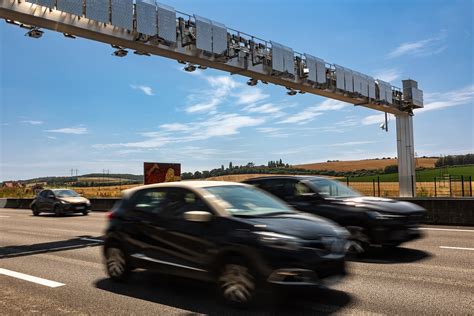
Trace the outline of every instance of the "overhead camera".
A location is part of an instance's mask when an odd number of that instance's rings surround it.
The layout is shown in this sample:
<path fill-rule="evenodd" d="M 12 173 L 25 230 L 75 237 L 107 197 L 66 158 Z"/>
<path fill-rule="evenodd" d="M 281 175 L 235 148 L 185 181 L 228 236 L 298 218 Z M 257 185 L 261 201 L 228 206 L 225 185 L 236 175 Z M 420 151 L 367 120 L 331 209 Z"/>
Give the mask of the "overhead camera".
<path fill-rule="evenodd" d="M 297 94 L 297 91 L 292 89 L 289 89 L 289 91 L 287 91 L 287 95 L 293 96 Z"/>
<path fill-rule="evenodd" d="M 135 56 L 136 55 L 145 56 L 151 56 L 151 54 L 146 52 L 138 51 L 134 51 Z"/>
<path fill-rule="evenodd" d="M 184 68 L 185 71 L 188 72 L 194 72 L 196 70 L 196 66 L 191 64 L 187 64 Z"/>
<path fill-rule="evenodd" d="M 123 57 L 127 56 L 128 53 L 129 52 L 124 49 L 121 48 L 117 49 L 117 50 L 113 52 L 113 55 L 117 57 Z"/>
<path fill-rule="evenodd" d="M 199 64 L 198 69 L 205 70 L 209 67 L 201 65 L 200 65 Z"/>
<path fill-rule="evenodd" d="M 75 39 L 77 37 L 69 33 L 63 33 L 63 35 L 67 38 Z"/>
<path fill-rule="evenodd" d="M 30 30 L 24 35 L 32 38 L 37 38 L 35 39 L 41 38 L 44 32 L 36 28 Z"/>
<path fill-rule="evenodd" d="M 256 86 L 258 84 L 258 80 L 253 78 L 251 78 L 247 81 L 247 85 L 250 86 Z"/>

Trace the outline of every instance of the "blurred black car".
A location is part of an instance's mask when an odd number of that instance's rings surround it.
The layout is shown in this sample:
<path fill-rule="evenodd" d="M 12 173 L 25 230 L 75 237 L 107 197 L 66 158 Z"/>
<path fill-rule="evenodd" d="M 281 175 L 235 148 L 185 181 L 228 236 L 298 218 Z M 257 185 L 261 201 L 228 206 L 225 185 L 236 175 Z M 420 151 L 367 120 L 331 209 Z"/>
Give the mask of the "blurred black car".
<path fill-rule="evenodd" d="M 408 241 L 422 237 L 418 227 L 426 212 L 424 208 L 412 203 L 385 198 L 365 197 L 352 190 L 340 182 L 321 177 L 307 176 L 271 176 L 251 179 L 243 182 L 254 185 L 273 194 L 283 200 L 296 209 L 328 218 L 346 228 L 351 234 L 348 251 L 355 254 L 364 252 L 371 245 L 394 247 Z"/>
<path fill-rule="evenodd" d="M 91 205 L 89 200 L 81 196 L 75 191 L 68 189 L 47 189 L 40 192 L 30 205 L 34 216 L 37 216 L 41 213 L 53 213 L 58 216 L 69 213 L 82 213 L 84 216 L 89 214 Z"/>
<path fill-rule="evenodd" d="M 107 272 L 112 279 L 124 280 L 134 268 L 154 269 L 159 272 L 215 282 L 220 296 L 225 301 L 235 305 L 246 306 L 254 301 L 256 294 L 273 287 L 270 285 L 304 287 L 326 285 L 345 275 L 345 247 L 348 231 L 324 219 L 308 214 L 297 213 L 281 201 L 262 191 L 246 184 L 206 181 L 184 181 L 144 186 L 124 191 L 123 199 L 109 214 L 110 220 L 105 234 L 104 253 Z"/>

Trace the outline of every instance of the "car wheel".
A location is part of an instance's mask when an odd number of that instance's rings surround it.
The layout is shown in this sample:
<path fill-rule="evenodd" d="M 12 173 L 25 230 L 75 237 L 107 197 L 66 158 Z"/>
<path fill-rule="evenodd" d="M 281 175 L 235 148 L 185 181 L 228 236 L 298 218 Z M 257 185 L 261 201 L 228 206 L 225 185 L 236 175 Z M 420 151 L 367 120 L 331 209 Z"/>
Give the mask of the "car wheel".
<path fill-rule="evenodd" d="M 248 265 L 238 262 L 230 262 L 225 264 L 219 274 L 218 281 L 218 289 L 220 297 L 228 304 L 238 307 L 247 307 L 253 303 L 256 293 L 256 279 Z"/>
<path fill-rule="evenodd" d="M 85 216 L 87 216 L 89 212 L 88 211 L 84 211 L 81 213 Z"/>
<path fill-rule="evenodd" d="M 120 247 L 116 246 L 111 246 L 105 249 L 106 268 L 108 274 L 113 280 L 120 281 L 124 281 L 128 276 L 131 270 L 128 261 L 124 252 Z"/>
<path fill-rule="evenodd" d="M 34 216 L 38 216 L 40 213 L 38 210 L 37 206 L 35 205 L 33 205 L 32 208 L 32 212 Z"/>
<path fill-rule="evenodd" d="M 370 244 L 369 239 L 363 227 L 355 226 L 348 226 L 346 228 L 351 234 L 346 245 L 346 253 L 350 256 L 357 256 L 362 254 L 366 252 Z"/>
<path fill-rule="evenodd" d="M 53 209 L 53 211 L 56 217 L 57 216 L 61 216 L 62 212 L 61 213 L 61 209 L 59 205 L 55 205 Z"/>

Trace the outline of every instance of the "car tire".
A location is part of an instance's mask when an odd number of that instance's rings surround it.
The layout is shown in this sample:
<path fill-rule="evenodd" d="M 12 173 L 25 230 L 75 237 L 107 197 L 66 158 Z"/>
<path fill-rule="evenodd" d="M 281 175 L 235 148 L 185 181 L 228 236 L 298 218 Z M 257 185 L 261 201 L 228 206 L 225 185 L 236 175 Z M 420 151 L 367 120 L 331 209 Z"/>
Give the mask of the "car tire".
<path fill-rule="evenodd" d="M 53 209 L 54 215 L 58 217 L 62 215 L 61 207 L 59 205 L 55 205 Z"/>
<path fill-rule="evenodd" d="M 363 254 L 368 250 L 370 243 L 369 239 L 366 233 L 366 231 L 363 227 L 355 226 L 347 226 L 346 228 L 351 234 L 348 239 L 348 242 L 346 246 L 346 252 L 348 256 L 359 256 Z"/>
<path fill-rule="evenodd" d="M 107 273 L 113 280 L 122 282 L 126 280 L 131 272 L 131 268 L 126 255 L 122 248 L 116 245 L 110 245 L 105 250 L 105 260 Z"/>
<path fill-rule="evenodd" d="M 40 213 L 38 210 L 37 206 L 35 204 L 34 206 L 33 204 L 32 209 L 33 216 L 38 216 Z"/>
<path fill-rule="evenodd" d="M 257 290 L 257 279 L 253 271 L 249 265 L 239 260 L 233 260 L 231 261 L 227 261 L 222 267 L 218 275 L 217 286 L 218 293 L 221 299 L 227 304 L 241 308 L 246 308 L 250 306 L 254 303 Z"/>
<path fill-rule="evenodd" d="M 83 216 L 86 216 L 90 213 L 88 211 L 84 211 L 82 212 Z"/>

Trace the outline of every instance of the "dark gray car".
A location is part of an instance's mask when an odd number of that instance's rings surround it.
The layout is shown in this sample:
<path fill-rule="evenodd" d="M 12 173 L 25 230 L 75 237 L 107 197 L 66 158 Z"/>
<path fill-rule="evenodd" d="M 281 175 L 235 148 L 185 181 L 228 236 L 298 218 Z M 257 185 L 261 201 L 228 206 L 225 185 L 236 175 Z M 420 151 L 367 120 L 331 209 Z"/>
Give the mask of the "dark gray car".
<path fill-rule="evenodd" d="M 89 214 L 91 205 L 89 200 L 81 196 L 75 191 L 68 189 L 47 189 L 40 192 L 30 205 L 34 216 L 38 216 L 41 213 L 52 213 L 58 216 L 69 213 L 82 213 L 84 216 Z"/>

